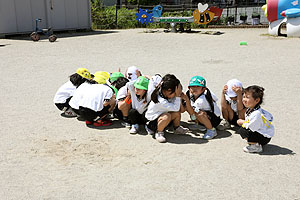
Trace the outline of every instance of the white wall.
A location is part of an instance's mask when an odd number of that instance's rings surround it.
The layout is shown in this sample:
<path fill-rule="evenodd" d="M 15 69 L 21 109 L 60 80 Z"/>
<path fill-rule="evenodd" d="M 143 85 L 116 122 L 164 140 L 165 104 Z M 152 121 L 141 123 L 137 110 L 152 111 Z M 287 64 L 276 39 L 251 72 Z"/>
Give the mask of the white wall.
<path fill-rule="evenodd" d="M 20 33 L 31 32 L 35 29 L 35 19 L 39 17 L 43 21 L 39 24 L 41 28 L 47 28 L 51 26 L 54 30 L 79 29 L 87 29 L 91 28 L 91 21 L 90 0 L 0 0 L 0 34 Z"/>

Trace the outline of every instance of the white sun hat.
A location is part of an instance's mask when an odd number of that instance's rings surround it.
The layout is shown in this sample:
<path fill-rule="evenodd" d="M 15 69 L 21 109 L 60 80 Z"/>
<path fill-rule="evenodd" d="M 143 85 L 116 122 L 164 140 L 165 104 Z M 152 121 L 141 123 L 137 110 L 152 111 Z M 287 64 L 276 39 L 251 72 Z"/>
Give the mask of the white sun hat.
<path fill-rule="evenodd" d="M 242 89 L 242 84 L 239 80 L 235 79 L 232 79 L 228 81 L 226 85 L 228 86 L 227 93 L 226 91 L 227 96 L 232 97 L 236 97 L 237 95 L 232 89 L 233 86 L 237 87 L 241 87 Z"/>

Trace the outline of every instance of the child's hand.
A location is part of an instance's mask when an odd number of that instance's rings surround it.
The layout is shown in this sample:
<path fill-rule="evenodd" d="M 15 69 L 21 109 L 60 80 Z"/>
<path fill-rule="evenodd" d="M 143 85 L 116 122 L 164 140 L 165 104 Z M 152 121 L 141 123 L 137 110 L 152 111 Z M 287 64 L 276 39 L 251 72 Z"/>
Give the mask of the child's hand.
<path fill-rule="evenodd" d="M 227 89 L 228 91 L 228 86 L 226 85 L 225 84 L 222 91 L 224 95 L 225 93 L 226 95 Z"/>
<path fill-rule="evenodd" d="M 181 99 L 186 100 L 184 101 L 189 101 L 188 96 L 182 92 L 181 97 Z"/>
<path fill-rule="evenodd" d="M 241 87 L 233 86 L 232 85 L 232 90 L 238 95 L 236 96 L 241 96 L 242 95 L 242 91 Z"/>
<path fill-rule="evenodd" d="M 241 126 L 242 126 L 242 124 L 246 121 L 242 119 L 238 119 L 237 122 L 238 125 Z"/>
<path fill-rule="evenodd" d="M 180 97 L 182 93 L 182 86 L 180 83 L 176 88 L 175 93 L 176 97 Z"/>
<path fill-rule="evenodd" d="M 131 99 L 131 94 L 129 90 L 128 91 L 127 97 L 130 99 Z"/>

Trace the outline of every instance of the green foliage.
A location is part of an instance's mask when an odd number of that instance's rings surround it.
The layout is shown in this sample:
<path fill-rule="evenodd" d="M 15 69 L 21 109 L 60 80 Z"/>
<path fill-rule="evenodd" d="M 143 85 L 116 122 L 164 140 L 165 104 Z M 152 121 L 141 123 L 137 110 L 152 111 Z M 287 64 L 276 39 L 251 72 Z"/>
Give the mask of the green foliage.
<path fill-rule="evenodd" d="M 116 6 L 107 7 L 103 7 L 102 0 L 94 0 L 91 4 L 92 28 L 95 29 L 113 29 L 117 28 L 121 29 L 138 28 L 152 28 L 150 29 L 159 28 L 170 28 L 170 24 L 160 23 L 151 23 L 147 25 L 138 23 L 136 17 L 137 9 L 132 9 L 122 8 L 117 10 L 117 24 L 116 21 Z M 177 11 L 175 12 L 163 12 L 162 17 L 180 17 L 182 16 L 187 17 L 192 17 L 192 11 Z M 184 29 L 188 29 L 203 28 L 207 27 L 207 25 L 200 25 L 192 23 L 184 23 Z M 222 23 L 227 20 L 223 20 L 215 22 L 209 24 L 218 24 Z"/>
<path fill-rule="evenodd" d="M 143 5 L 158 5 L 160 2 L 160 0 L 128 0 L 128 3 L 132 5 L 138 5 L 136 4 Z"/>

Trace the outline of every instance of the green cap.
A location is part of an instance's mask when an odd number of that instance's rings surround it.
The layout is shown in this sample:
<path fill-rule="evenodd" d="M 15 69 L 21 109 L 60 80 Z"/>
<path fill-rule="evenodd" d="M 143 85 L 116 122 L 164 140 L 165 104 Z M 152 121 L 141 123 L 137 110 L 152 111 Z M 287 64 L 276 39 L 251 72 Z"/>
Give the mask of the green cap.
<path fill-rule="evenodd" d="M 115 97 L 117 97 L 118 89 L 117 91 L 117 87 L 116 89 L 115 87 L 111 85 L 110 87 L 112 88 L 115 94 Z"/>
<path fill-rule="evenodd" d="M 111 83 L 115 81 L 120 77 L 124 77 L 124 75 L 120 72 L 116 72 L 112 73 L 110 77 L 110 81 Z"/>
<path fill-rule="evenodd" d="M 189 87 L 192 86 L 197 86 L 206 87 L 206 81 L 203 77 L 199 76 L 194 76 L 194 78 L 193 76 L 189 82 Z"/>
<path fill-rule="evenodd" d="M 141 77 L 137 77 L 139 78 L 135 81 L 134 86 L 135 87 L 139 89 L 146 90 L 148 90 L 149 81 L 146 77 L 142 76 L 139 76 Z"/>

